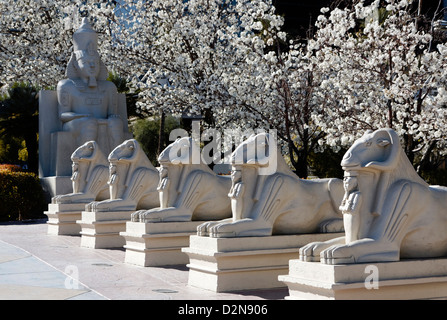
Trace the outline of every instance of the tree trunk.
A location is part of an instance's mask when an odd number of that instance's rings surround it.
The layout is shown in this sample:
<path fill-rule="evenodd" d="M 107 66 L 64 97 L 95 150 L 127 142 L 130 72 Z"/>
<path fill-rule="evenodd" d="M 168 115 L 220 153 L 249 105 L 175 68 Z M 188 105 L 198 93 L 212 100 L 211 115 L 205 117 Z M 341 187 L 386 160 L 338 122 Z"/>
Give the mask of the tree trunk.
<path fill-rule="evenodd" d="M 391 130 L 393 127 L 393 118 L 392 105 L 391 100 L 389 100 L 387 101 L 388 115 L 388 126 Z"/>
<path fill-rule="evenodd" d="M 165 122 L 165 114 L 163 110 L 161 110 L 160 119 L 159 131 L 158 148 L 157 153 L 158 151 L 158 155 L 163 151 L 164 147 L 164 140 Z"/>
<path fill-rule="evenodd" d="M 306 127 L 303 131 L 302 138 L 302 148 L 298 157 L 297 173 L 300 178 L 307 179 L 308 175 L 308 168 L 309 146 L 309 133 L 307 128 Z M 305 119 L 306 123 L 308 123 L 308 119 Z"/>
<path fill-rule="evenodd" d="M 299 155 L 298 156 L 298 160 L 296 163 L 295 167 L 297 176 L 303 179 L 307 179 L 308 175 L 308 154 L 307 150 L 303 150 L 305 149 L 301 150 Z"/>
<path fill-rule="evenodd" d="M 430 156 L 432 152 L 433 152 L 437 145 L 438 140 L 432 140 L 427 150 L 423 156 L 417 168 L 418 175 L 425 171 L 426 172 L 431 170 L 432 169 L 433 169 L 431 164 L 430 161 Z"/>

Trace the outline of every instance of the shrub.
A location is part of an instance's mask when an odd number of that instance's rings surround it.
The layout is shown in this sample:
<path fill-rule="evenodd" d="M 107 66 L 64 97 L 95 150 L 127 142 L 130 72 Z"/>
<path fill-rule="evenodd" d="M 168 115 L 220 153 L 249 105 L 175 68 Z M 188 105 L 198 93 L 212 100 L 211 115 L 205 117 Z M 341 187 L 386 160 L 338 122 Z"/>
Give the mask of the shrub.
<path fill-rule="evenodd" d="M 5 170 L 0 170 L 0 197 L 1 201 L 0 212 L 0 221 L 7 221 L 22 220 L 43 217 L 43 212 L 45 209 L 46 204 L 42 188 L 39 179 L 35 174 L 25 172 Z"/>
<path fill-rule="evenodd" d="M 146 154 L 153 165 L 158 166 L 158 150 L 159 134 L 160 122 L 158 117 L 151 119 L 140 119 L 133 123 L 132 128 L 132 132 L 135 138 L 140 144 L 143 150 Z M 163 146 L 162 145 L 162 150 L 170 143 L 169 139 L 169 135 L 172 130 L 179 127 L 179 120 L 171 116 L 167 116 L 165 120 L 164 140 L 165 142 Z"/>
<path fill-rule="evenodd" d="M 0 172 L 19 172 L 23 171 L 22 169 L 19 165 L 9 164 L 0 164 Z"/>

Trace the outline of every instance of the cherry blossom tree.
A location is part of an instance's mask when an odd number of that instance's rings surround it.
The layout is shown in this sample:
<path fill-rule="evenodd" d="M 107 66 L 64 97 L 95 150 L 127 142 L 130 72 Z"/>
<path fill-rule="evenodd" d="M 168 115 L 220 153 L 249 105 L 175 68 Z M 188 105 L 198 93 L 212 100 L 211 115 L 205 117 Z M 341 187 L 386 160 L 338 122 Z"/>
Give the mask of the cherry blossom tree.
<path fill-rule="evenodd" d="M 190 113 L 201 114 L 209 126 L 221 128 L 226 126 L 235 119 L 241 119 L 239 113 L 241 109 L 237 99 L 229 92 L 226 77 L 242 66 L 246 59 L 247 53 L 257 46 L 254 34 L 262 20 L 273 20 L 274 12 L 270 1 L 194 0 L 187 1 L 175 0 L 134 0 L 120 3 L 110 30 L 114 41 L 113 53 L 120 59 L 121 67 L 126 66 L 128 74 L 133 75 L 133 85 L 141 90 L 140 108 L 147 110 L 163 110 L 170 113 Z"/>
<path fill-rule="evenodd" d="M 264 128 L 275 129 L 280 140 L 284 147 L 283 149 L 297 175 L 304 178 L 308 177 L 309 157 L 312 151 L 319 147 L 318 142 L 324 135 L 320 128 L 316 126 L 312 118 L 312 114 L 320 112 L 327 100 L 324 96 L 330 93 L 320 91 L 319 86 L 322 80 L 318 67 L 312 60 L 305 46 L 290 40 L 290 44 L 281 34 L 270 38 L 262 45 L 261 50 L 251 52 L 238 70 L 227 75 L 227 83 L 230 93 L 237 98 L 242 108 L 241 120 L 250 126 Z M 263 35 L 265 30 L 260 30 Z"/>
<path fill-rule="evenodd" d="M 423 164 L 435 150 L 439 153 L 446 155 L 447 121 L 446 96 L 446 46 L 441 44 L 436 47 L 432 44 L 432 34 L 417 27 L 417 20 L 411 10 L 411 1 L 387 1 L 374 1 L 370 6 L 361 1 L 351 8 L 330 10 L 322 9 L 323 14 L 318 19 L 315 39 L 309 42 L 308 49 L 315 52 L 315 58 L 322 72 L 326 73 L 326 78 L 321 85 L 321 89 L 331 92 L 331 102 L 327 104 L 323 112 L 314 114 L 313 118 L 326 133 L 326 142 L 333 146 L 348 145 L 366 130 L 387 127 L 395 128 L 401 137 L 406 153 L 416 166 Z"/>
<path fill-rule="evenodd" d="M 300 177 L 308 177 L 308 155 L 327 144 L 336 149 L 350 144 L 367 129 L 391 127 L 397 130 L 411 160 L 422 167 L 435 154 L 443 156 L 447 153 L 446 78 L 447 46 L 433 43 L 433 27 L 423 31 L 411 9 L 410 1 L 384 0 L 367 5 L 361 0 L 356 5 L 342 9 L 323 9 L 316 23 L 314 37 L 309 41 L 301 42 L 290 39 L 282 29 L 284 21 L 276 12 L 271 0 L 123 0 L 115 1 L 57 0 L 0 0 L 0 68 L 2 85 L 18 81 L 28 81 L 40 87 L 54 87 L 64 74 L 71 51 L 73 33 L 79 25 L 82 16 L 87 16 L 100 36 L 99 49 L 102 59 L 110 69 L 129 79 L 131 88 L 139 93 L 139 109 L 149 113 L 173 114 L 194 113 L 203 115 L 206 125 L 218 129 L 275 129 L 293 166 Z"/>
<path fill-rule="evenodd" d="M 290 160 L 300 176 L 307 177 L 307 155 L 316 145 L 321 133 L 311 126 L 310 109 L 316 105 L 311 92 L 319 83 L 313 76 L 314 66 L 308 64 L 309 60 L 293 43 L 291 49 L 282 28 L 284 20 L 276 12 L 270 0 L 247 1 L 205 0 L 172 1 L 138 1 L 126 2 L 118 15 L 122 24 L 117 24 L 112 32 L 117 40 L 116 50 L 122 59 L 129 59 L 127 65 L 135 72 L 134 85 L 142 90 L 140 108 L 147 110 L 162 110 L 167 113 L 194 112 L 204 115 L 206 124 L 219 129 L 237 128 L 244 132 L 259 128 L 266 129 L 276 129 L 280 138 L 286 145 L 285 151 L 291 154 Z"/>
<path fill-rule="evenodd" d="M 15 82 L 25 81 L 42 88 L 55 86 L 59 80 L 63 79 L 67 64 L 72 51 L 72 36 L 80 24 L 82 16 L 88 16 L 92 18 L 94 25 L 100 36 L 100 49 L 102 58 L 108 66 L 115 66 L 117 61 L 112 61 L 113 55 L 108 54 L 111 43 L 106 32 L 110 22 L 105 14 L 112 12 L 113 3 L 106 1 L 99 2 L 76 0 L 12 0 L 0 0 L 0 71 L 3 77 L 0 81 L 3 85 L 9 85 Z"/>
<path fill-rule="evenodd" d="M 270 93 L 252 85 L 254 77 L 258 79 L 267 79 L 271 76 L 264 72 L 272 72 L 272 66 L 268 65 L 271 54 L 263 57 L 264 53 L 278 38 L 285 39 L 285 34 L 279 32 L 283 22 L 274 12 L 274 8 L 269 0 L 243 1 L 215 0 L 192 0 L 188 1 L 174 0 L 135 0 L 94 3 L 88 1 L 64 0 L 59 1 L 39 0 L 40 1 L 0 2 L 2 17 L 12 17 L 11 21 L 4 19 L 0 20 L 2 47 L 0 47 L 2 73 L 6 75 L 4 82 L 26 80 L 41 86 L 53 86 L 62 78 L 71 50 L 71 36 L 78 26 L 81 16 L 88 16 L 101 37 L 99 42 L 102 59 L 113 70 L 132 77 L 132 84 L 140 93 L 139 108 L 150 113 L 198 113 L 204 116 L 207 125 L 218 128 L 241 127 L 253 129 L 261 125 L 254 120 L 258 115 L 247 115 L 254 110 L 264 109 L 268 119 L 269 98 L 265 99 Z M 251 65 L 249 60 L 257 56 L 263 58 L 255 63 L 264 63 L 252 74 L 245 74 L 243 82 L 232 84 L 227 81 Z M 251 97 L 259 97 L 253 100 L 234 95 L 236 87 Z"/>

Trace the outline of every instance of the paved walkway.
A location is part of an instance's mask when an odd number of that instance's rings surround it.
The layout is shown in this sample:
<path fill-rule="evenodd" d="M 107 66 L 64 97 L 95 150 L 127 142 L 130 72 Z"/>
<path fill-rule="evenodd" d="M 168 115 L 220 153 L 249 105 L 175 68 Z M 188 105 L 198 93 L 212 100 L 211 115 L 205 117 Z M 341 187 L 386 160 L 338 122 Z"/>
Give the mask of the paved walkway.
<path fill-rule="evenodd" d="M 232 293 L 216 293 L 188 286 L 188 270 L 187 266 L 169 267 L 142 267 L 130 265 L 123 263 L 125 251 L 120 249 L 92 249 L 80 247 L 80 236 L 56 236 L 47 234 L 47 226 L 45 220 L 38 220 L 30 223 L 8 223 L 0 224 L 0 300 L 37 300 L 141 300 L 145 299 L 158 300 L 281 300 L 288 294 L 287 289 L 265 290 L 260 290 Z"/>
<path fill-rule="evenodd" d="M 107 298 L 76 282 L 70 277 L 26 251 L 2 241 L 0 241 L 0 300 L 38 300 L 42 299 L 49 300 L 81 299 L 86 300 L 100 300 Z"/>

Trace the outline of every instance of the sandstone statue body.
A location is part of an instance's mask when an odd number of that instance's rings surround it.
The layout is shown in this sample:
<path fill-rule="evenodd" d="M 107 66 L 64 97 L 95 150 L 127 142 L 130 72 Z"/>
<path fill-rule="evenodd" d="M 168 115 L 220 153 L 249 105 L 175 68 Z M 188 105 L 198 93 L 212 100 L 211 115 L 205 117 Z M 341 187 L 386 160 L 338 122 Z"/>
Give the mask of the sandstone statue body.
<path fill-rule="evenodd" d="M 108 198 L 109 194 L 107 182 L 108 178 L 108 161 L 106 157 L 100 149 L 98 145 L 95 141 L 89 141 L 77 148 L 73 153 L 71 157 L 73 170 L 71 179 L 72 181 L 73 192 L 68 194 L 55 196 L 51 199 L 53 204 L 73 203 L 89 203 L 96 200 L 103 200 Z"/>
<path fill-rule="evenodd" d="M 232 218 L 216 222 L 208 222 L 198 226 L 198 234 L 203 236 L 220 237 L 269 236 L 279 234 L 293 234 L 323 232 L 339 232 L 343 230 L 343 223 L 341 213 L 338 208 L 343 198 L 343 188 L 342 181 L 338 179 L 326 179 L 304 180 L 297 177 L 290 169 L 277 149 L 276 142 L 268 133 L 260 133 L 249 138 L 236 148 L 232 155 L 232 186 L 228 195 L 231 199 L 232 213 Z M 272 166 L 273 170 L 268 170 L 267 166 Z M 263 170 L 265 174 L 260 174 Z"/>
<path fill-rule="evenodd" d="M 231 178 L 224 176 L 220 176 L 211 170 L 201 157 L 199 147 L 195 144 L 191 138 L 185 137 L 178 139 L 167 147 L 159 156 L 160 170 L 160 178 L 158 188 L 160 200 L 160 207 L 145 211 L 140 211 L 133 214 L 132 221 L 150 222 L 175 221 L 179 222 L 197 220 L 218 220 L 231 217 L 231 210 L 230 199 L 226 196 L 231 186 Z"/>
<path fill-rule="evenodd" d="M 307 261 L 320 261 L 327 264 L 398 261 L 402 258 L 424 258 L 445 256 L 447 252 L 447 235 L 445 231 L 447 227 L 447 187 L 429 186 L 416 172 L 402 149 L 397 133 L 391 129 L 380 129 L 373 132 L 367 132 L 352 145 L 345 155 L 341 164 L 345 172 L 346 193 L 341 208 L 343 210 L 346 229 L 346 237 L 338 238 L 325 242 L 310 243 L 300 249 L 300 259 Z"/>
<path fill-rule="evenodd" d="M 110 195 L 109 199 L 97 202 L 90 203 L 87 207 L 87 211 L 126 211 L 135 210 L 143 208 L 159 207 L 159 201 L 157 189 L 158 179 L 158 171 L 149 160 L 137 141 L 133 138 L 125 141 L 114 149 L 108 157 L 109 165 L 109 178 L 108 183 Z"/>

